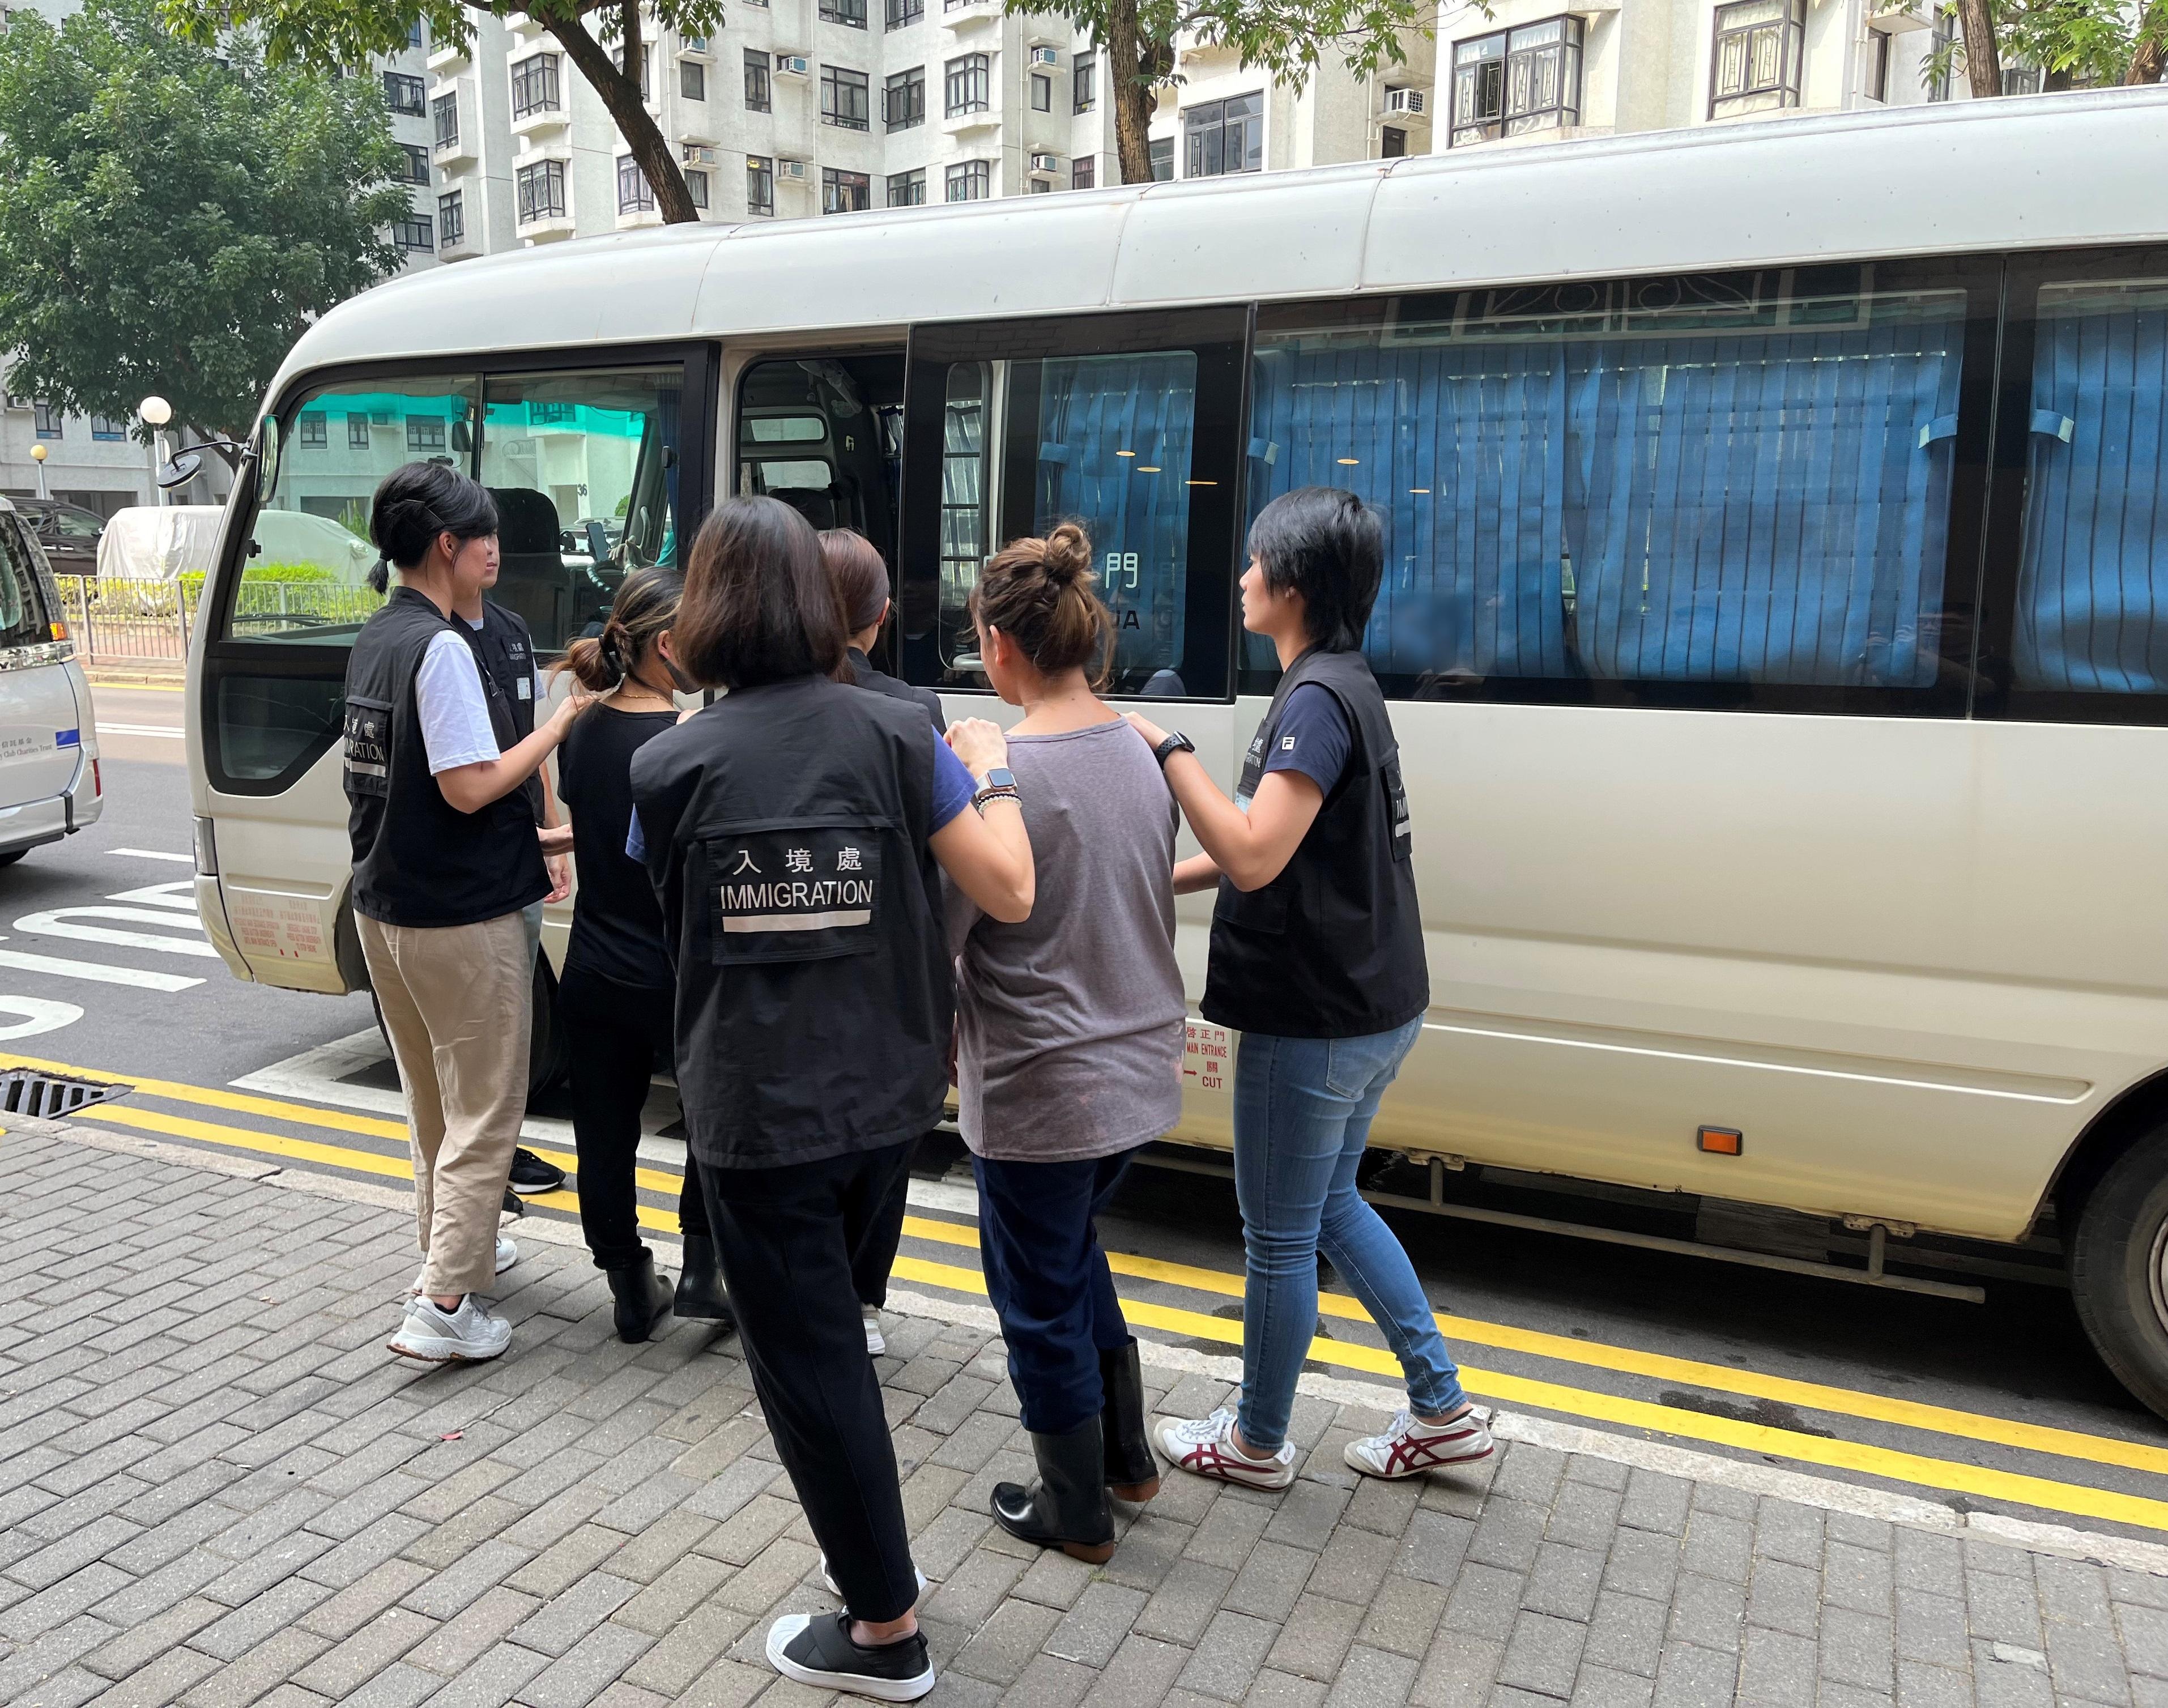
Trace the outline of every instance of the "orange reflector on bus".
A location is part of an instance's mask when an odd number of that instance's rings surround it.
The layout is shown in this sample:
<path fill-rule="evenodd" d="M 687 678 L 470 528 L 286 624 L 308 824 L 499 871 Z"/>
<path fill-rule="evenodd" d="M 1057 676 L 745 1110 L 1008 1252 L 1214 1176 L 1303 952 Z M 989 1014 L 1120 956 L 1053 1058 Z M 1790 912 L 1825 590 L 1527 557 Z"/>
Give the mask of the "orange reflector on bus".
<path fill-rule="evenodd" d="M 1705 1125 L 1698 1128 L 1698 1146 L 1702 1152 L 1724 1156 L 1740 1156 L 1743 1150 L 1743 1133 L 1739 1130 Z"/>
<path fill-rule="evenodd" d="M 54 641 L 65 641 L 67 637 L 67 631 L 65 623 L 59 621 L 54 621 L 50 624 L 50 637 Z"/>

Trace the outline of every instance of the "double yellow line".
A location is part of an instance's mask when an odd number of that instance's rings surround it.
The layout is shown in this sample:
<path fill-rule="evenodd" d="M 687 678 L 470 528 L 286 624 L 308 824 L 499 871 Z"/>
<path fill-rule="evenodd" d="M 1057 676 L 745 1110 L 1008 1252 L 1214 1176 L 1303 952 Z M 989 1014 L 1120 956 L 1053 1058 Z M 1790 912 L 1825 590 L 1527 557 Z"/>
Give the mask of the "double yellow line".
<path fill-rule="evenodd" d="M 1499 1371 L 1464 1366 L 1461 1378 L 1470 1391 L 1488 1399 L 1904 1483 L 2168 1532 L 2168 1502 L 1740 1420 Z M 1436 1320 L 1449 1340 L 1576 1365 L 2123 1470 L 2168 1474 L 2168 1448 L 2000 1418 L 1442 1313 Z M 87 1105 L 74 1118 L 389 1179 L 412 1179 L 409 1158 L 120 1104 Z M 129 1081 L 147 1097 L 404 1143 L 404 1123 L 178 1082 L 137 1077 Z M 1177 1337 L 1239 1349 L 1243 1337 L 1240 1322 L 1123 1294 L 1124 1310 L 1133 1324 Z M 1110 1253 L 1109 1266 L 1123 1278 L 1223 1297 L 1242 1297 L 1242 1276 L 1150 1258 Z M 1318 1336 L 1308 1355 L 1326 1365 L 1398 1379 L 1398 1359 L 1380 1347 Z M 948 1291 L 984 1297 L 986 1285 L 979 1269 L 900 1256 L 897 1277 Z M 976 1248 L 975 1228 L 915 1215 L 906 1217 L 906 1236 L 933 1245 Z M 1358 1300 L 1328 1291 L 1319 1296 L 1320 1316 L 1357 1323 L 1369 1321 Z M 683 1184 L 677 1173 L 641 1168 L 637 1184 L 659 1194 L 675 1195 Z M 8 1064 L 83 1077 L 118 1077 L 35 1058 L 3 1057 Z M 675 1213 L 640 1205 L 640 1222 L 662 1232 L 678 1232 Z M 577 1194 L 566 1190 L 529 1200 L 529 1204 L 576 1213 Z M 577 1158 L 546 1150 L 548 1158 L 570 1168 Z"/>

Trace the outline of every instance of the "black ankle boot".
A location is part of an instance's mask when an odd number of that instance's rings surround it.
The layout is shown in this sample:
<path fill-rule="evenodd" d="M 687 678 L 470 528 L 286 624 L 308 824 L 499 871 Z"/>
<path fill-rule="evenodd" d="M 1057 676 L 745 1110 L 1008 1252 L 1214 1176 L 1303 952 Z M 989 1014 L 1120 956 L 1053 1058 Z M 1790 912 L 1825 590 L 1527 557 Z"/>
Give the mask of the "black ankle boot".
<path fill-rule="evenodd" d="M 1100 1349 L 1099 1359 L 1104 1397 L 1102 1418 L 1105 1485 L 1116 1498 L 1135 1504 L 1150 1500 L 1160 1489 L 1160 1471 L 1147 1435 L 1138 1345 L 1133 1336 L 1122 1349 Z"/>
<path fill-rule="evenodd" d="M 1093 1418 L 1064 1435 L 1033 1434 L 1031 1438 L 1040 1478 L 1028 1489 L 1008 1482 L 995 1486 L 991 1505 L 993 1516 L 1009 1533 L 1092 1564 L 1104 1562 L 1113 1551 L 1113 1514 L 1107 1500 L 1100 1419 Z"/>
<path fill-rule="evenodd" d="M 669 1284 L 655 1271 L 651 1253 L 644 1253 L 635 1264 L 604 1272 L 614 1301 L 614 1325 L 619 1340 L 631 1344 L 648 1341 L 655 1328 L 670 1311 L 673 1296 Z"/>
<path fill-rule="evenodd" d="M 735 1327 L 735 1314 L 726 1298 L 712 1238 L 687 1235 L 683 1240 L 683 1269 L 677 1285 L 672 1310 L 678 1318 L 718 1322 L 726 1331 Z"/>

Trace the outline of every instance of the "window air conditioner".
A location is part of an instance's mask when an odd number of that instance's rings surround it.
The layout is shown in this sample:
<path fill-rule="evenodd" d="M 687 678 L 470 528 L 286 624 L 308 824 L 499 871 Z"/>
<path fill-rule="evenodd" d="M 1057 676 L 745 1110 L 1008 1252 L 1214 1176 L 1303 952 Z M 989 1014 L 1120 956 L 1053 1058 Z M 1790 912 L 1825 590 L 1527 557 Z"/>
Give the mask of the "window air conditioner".
<path fill-rule="evenodd" d="M 1422 91 L 1413 88 L 1400 88 L 1386 89 L 1384 101 L 1384 111 L 1390 114 L 1408 117 L 1420 117 L 1425 114 L 1426 100 Z"/>
<path fill-rule="evenodd" d="M 681 145 L 681 163 L 688 167 L 713 167 L 716 161 L 716 151 L 713 146 L 691 144 Z"/>
<path fill-rule="evenodd" d="M 1049 152 L 1035 152 L 1031 155 L 1030 169 L 1034 173 L 1054 175 L 1058 170 L 1058 156 Z"/>
<path fill-rule="evenodd" d="M 775 166 L 775 176 L 778 180 L 792 182 L 805 182 L 807 173 L 806 163 L 801 160 L 778 157 Z"/>
<path fill-rule="evenodd" d="M 810 65 L 808 56 L 802 55 L 777 55 L 773 67 L 775 74 L 804 78 L 810 75 Z"/>
<path fill-rule="evenodd" d="M 1059 55 L 1057 50 L 1049 46 L 1037 46 L 1031 49 L 1030 61 L 1033 66 L 1050 67 L 1059 66 Z"/>

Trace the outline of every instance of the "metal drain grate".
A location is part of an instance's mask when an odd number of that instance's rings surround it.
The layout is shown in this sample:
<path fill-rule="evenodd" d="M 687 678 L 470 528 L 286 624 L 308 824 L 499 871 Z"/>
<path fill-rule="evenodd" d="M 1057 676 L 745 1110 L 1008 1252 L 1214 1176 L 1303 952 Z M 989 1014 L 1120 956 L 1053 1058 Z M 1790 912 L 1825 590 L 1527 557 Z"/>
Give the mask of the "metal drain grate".
<path fill-rule="evenodd" d="M 86 1105 L 127 1095 L 134 1088 L 129 1084 L 94 1082 L 20 1068 L 0 1069 L 0 1112 L 47 1119 L 59 1119 Z"/>

